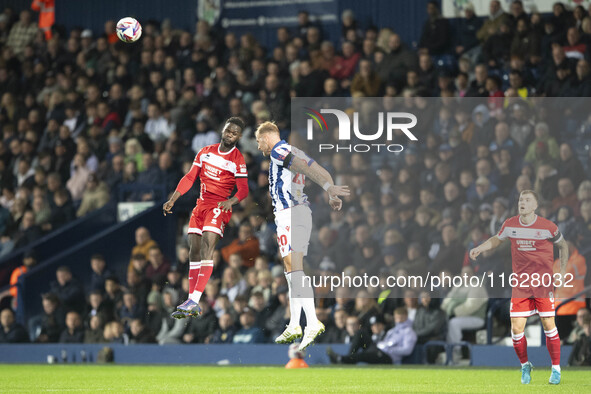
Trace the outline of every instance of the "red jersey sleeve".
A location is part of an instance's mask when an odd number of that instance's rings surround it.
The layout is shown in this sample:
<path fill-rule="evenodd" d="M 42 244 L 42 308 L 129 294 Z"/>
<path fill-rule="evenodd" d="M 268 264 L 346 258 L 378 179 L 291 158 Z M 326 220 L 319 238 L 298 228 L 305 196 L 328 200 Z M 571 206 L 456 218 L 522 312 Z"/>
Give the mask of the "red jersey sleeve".
<path fill-rule="evenodd" d="M 549 222 L 549 228 L 551 235 L 551 236 L 548 240 L 551 242 L 556 243 L 562 240 L 564 238 L 563 237 L 557 226 L 554 222 L 550 221 Z"/>
<path fill-rule="evenodd" d="M 507 239 L 508 235 L 506 231 L 507 223 L 509 219 L 506 219 L 503 223 L 498 233 L 497 232 L 497 237 L 501 240 Z"/>
<path fill-rule="evenodd" d="M 188 173 L 184 175 L 182 179 L 179 182 L 176 189 L 181 195 L 184 195 L 193 185 L 200 173 L 201 167 L 201 151 L 199 151 L 195 158 L 191 167 Z"/>
<path fill-rule="evenodd" d="M 236 174 L 235 172 L 237 191 L 235 195 L 239 201 L 241 201 L 248 196 L 249 191 L 248 186 L 247 169 L 245 161 L 243 155 L 239 153 L 236 158 Z"/>
<path fill-rule="evenodd" d="M 245 161 L 243 155 L 239 153 L 236 157 L 235 162 L 236 166 L 236 170 L 235 177 L 238 178 L 247 178 L 248 174 L 247 173 L 247 169 Z"/>

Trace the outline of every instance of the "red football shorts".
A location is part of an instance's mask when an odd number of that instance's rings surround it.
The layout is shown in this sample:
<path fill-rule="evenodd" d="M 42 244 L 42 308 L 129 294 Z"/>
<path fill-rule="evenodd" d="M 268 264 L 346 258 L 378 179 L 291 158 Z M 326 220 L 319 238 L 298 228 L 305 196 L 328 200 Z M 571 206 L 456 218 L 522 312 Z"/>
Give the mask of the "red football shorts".
<path fill-rule="evenodd" d="M 214 201 L 198 200 L 196 205 L 192 212 L 189 223 L 188 234 L 201 234 L 207 231 L 215 233 L 223 237 L 224 230 L 231 218 L 233 212 L 222 212 L 221 208 L 218 207 L 218 202 Z"/>
<path fill-rule="evenodd" d="M 553 293 L 551 291 L 548 297 L 540 298 L 511 298 L 510 317 L 528 317 L 537 314 L 541 317 L 555 317 L 555 301 Z"/>

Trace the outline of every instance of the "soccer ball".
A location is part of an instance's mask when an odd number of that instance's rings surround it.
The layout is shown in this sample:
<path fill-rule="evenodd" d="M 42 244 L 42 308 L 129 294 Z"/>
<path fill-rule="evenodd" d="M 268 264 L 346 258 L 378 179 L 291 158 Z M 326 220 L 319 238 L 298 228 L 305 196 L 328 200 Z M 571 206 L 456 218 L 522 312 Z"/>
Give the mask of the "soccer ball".
<path fill-rule="evenodd" d="M 116 32 L 119 39 L 124 42 L 129 43 L 137 41 L 140 37 L 142 33 L 142 28 L 140 24 L 136 19 L 130 17 L 125 17 L 118 21 L 116 28 Z"/>

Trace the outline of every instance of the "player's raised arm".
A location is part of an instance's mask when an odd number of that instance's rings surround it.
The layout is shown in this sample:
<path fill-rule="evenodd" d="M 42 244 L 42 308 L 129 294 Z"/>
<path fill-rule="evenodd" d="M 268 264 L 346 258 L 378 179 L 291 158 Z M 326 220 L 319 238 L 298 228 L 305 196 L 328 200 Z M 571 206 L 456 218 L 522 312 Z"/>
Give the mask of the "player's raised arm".
<path fill-rule="evenodd" d="M 179 197 L 187 192 L 193 185 L 195 181 L 199 175 L 201 167 L 199 160 L 199 153 L 195 159 L 189 171 L 183 177 L 179 182 L 175 190 L 170 198 L 163 206 L 163 212 L 165 216 L 172 213 L 172 208 Z"/>
<path fill-rule="evenodd" d="M 501 245 L 504 239 L 500 239 L 498 235 L 494 235 L 486 241 L 478 246 L 470 250 L 469 257 L 474 260 L 482 253 L 496 248 Z"/>
<path fill-rule="evenodd" d="M 347 196 L 351 194 L 348 186 L 336 186 L 332 177 L 328 171 L 314 161 L 308 162 L 301 158 L 294 156 L 291 152 L 286 158 L 286 162 L 289 163 L 287 167 L 290 171 L 303 174 L 314 182 L 322 187 L 329 195 L 331 208 L 339 210 L 342 206 L 342 202 L 338 196 Z"/>

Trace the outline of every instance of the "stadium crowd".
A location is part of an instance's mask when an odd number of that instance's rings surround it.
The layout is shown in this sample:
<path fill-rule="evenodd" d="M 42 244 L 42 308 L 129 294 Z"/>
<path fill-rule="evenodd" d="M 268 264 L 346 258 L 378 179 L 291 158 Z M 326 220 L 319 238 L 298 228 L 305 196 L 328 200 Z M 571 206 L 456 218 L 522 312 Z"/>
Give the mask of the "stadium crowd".
<path fill-rule="evenodd" d="M 552 15 L 526 14 L 521 1 L 514 1 L 507 13 L 496 0 L 490 4 L 490 15 L 477 17 L 470 6 L 455 25 L 441 16 L 435 1 L 428 4 L 427 17 L 417 49 L 402 41 L 395 28 L 360 28 L 350 10 L 342 14 L 342 37 L 336 42 L 323 40 L 322 27 L 301 11 L 297 29 L 278 28 L 275 48 L 263 48 L 250 33 L 240 37 L 198 21 L 195 33 L 175 29 L 169 21 L 144 23 L 141 41 L 130 46 L 117 41 L 113 21 L 106 21 L 104 34 L 96 36 L 86 29 L 58 30 L 48 42 L 26 9 L 16 16 L 8 7 L 0 16 L 0 125 L 2 136 L 0 143 L 0 257 L 112 201 L 158 201 L 174 188 L 200 148 L 219 141 L 220 123 L 229 116 L 241 116 L 247 125 L 239 145 L 248 165 L 250 195 L 235 210 L 225 237 L 215 256 L 215 269 L 200 305 L 204 313 L 196 319 L 174 320 L 168 316 L 187 295 L 188 247 L 181 231 L 176 256 L 164 256 L 145 228 L 138 228 L 125 278 L 116 275 L 127 262 L 108 262 L 98 253 L 91 258 L 92 278 L 73 278 L 68 266 L 59 267 L 50 292 L 42 295 L 43 314 L 32 319 L 27 328 L 18 325 L 10 308 L 1 312 L 0 342 L 211 343 L 265 343 L 282 331 L 289 317 L 287 288 L 276 246 L 272 209 L 268 192 L 268 161 L 257 152 L 254 130 L 261 121 L 274 120 L 289 139 L 290 97 L 393 97 L 423 114 L 421 143 L 386 161 L 367 160 L 362 153 L 333 155 L 324 162 L 340 184 L 349 184 L 354 193 L 345 200 L 343 211 L 328 212 L 319 188 L 308 187 L 315 212 L 315 227 L 307 263 L 317 274 L 373 274 L 381 276 L 430 272 L 474 275 L 510 264 L 509 248 L 503 248 L 473 263 L 465 252 L 497 232 L 505 219 L 515 213 L 519 191 L 533 188 L 541 197 L 539 214 L 556 222 L 572 248 L 568 271 L 578 272 L 577 290 L 582 290 L 591 241 L 591 181 L 588 175 L 591 140 L 591 119 L 584 110 L 590 102 L 566 97 L 591 97 L 591 10 L 555 3 Z M 352 344 L 348 355 L 330 354 L 333 362 L 397 362 L 418 343 L 436 339 L 460 342 L 463 330 L 483 328 L 490 296 L 468 287 L 437 295 L 397 289 L 383 295 L 372 290 L 317 289 L 317 313 L 328 329 L 319 342 Z M 589 336 L 588 299 L 558 318 L 561 336 L 568 344 Z M 501 334 L 507 333 L 508 305 L 495 316 Z M 397 350 L 379 345 L 395 334 L 406 338 Z M 36 263 L 35 251 L 28 252 L 16 276 Z M 185 222 L 198 192 L 195 187 L 180 215 Z M 565 97 L 566 106 L 548 112 L 554 101 L 546 97 Z"/>

